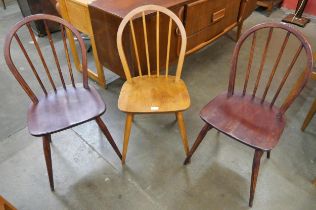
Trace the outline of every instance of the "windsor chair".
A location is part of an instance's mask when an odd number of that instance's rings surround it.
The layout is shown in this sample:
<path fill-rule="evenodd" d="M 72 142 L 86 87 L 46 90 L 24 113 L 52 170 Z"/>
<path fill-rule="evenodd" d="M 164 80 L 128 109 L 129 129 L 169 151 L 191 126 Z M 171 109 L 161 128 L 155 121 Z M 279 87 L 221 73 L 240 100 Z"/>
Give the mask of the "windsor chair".
<path fill-rule="evenodd" d="M 77 30 L 70 24 L 57 16 L 40 14 L 27 17 L 16 24 L 9 32 L 6 37 L 5 42 L 4 53 L 6 62 L 10 70 L 16 79 L 30 98 L 32 102 L 28 108 L 27 117 L 27 123 L 30 134 L 38 137 L 42 137 L 44 153 L 48 174 L 51 190 L 54 191 L 53 173 L 50 146 L 51 138 L 51 134 L 73 127 L 91 120 L 95 120 L 101 130 L 121 160 L 121 154 L 116 145 L 110 133 L 100 116 L 106 111 L 106 107 L 98 93 L 94 88 L 88 85 L 87 61 L 85 47 L 83 40 Z M 62 87 L 57 87 L 57 81 L 53 79 L 52 71 L 48 67 L 47 62 L 39 44 L 31 28 L 30 24 L 34 21 L 43 20 L 45 27 L 50 48 L 53 55 L 56 66 L 54 70 L 58 69 L 58 74 Z M 13 39 L 14 38 L 26 59 L 29 66 L 43 91 L 43 95 L 37 96 L 18 70 L 12 58 L 11 47 Z M 78 40 L 81 49 L 82 61 L 82 83 L 75 83 L 65 32 L 67 28 Z M 51 21 L 60 24 L 63 45 L 68 68 L 68 73 L 64 74 L 63 73 L 52 36 L 47 26 Z M 22 28 L 27 29 L 35 47 L 45 71 L 47 77 L 41 76 L 40 72 L 35 69 L 40 65 L 35 65 L 17 33 Z M 43 79 L 48 80 L 52 90 L 50 90 L 48 85 L 44 85 Z M 66 85 L 67 80 L 65 79 L 68 74 L 70 85 Z"/>
<path fill-rule="evenodd" d="M 186 44 L 186 32 L 179 18 L 172 12 L 164 7 L 153 5 L 144 5 L 133 10 L 124 17 L 119 27 L 117 35 L 117 45 L 119 54 L 127 80 L 122 87 L 118 101 L 118 108 L 122 111 L 126 113 L 126 120 L 122 158 L 122 164 L 125 163 L 133 116 L 136 114 L 163 113 L 175 113 L 176 115 L 185 152 L 187 154 L 189 150 L 186 132 L 182 112 L 189 108 L 190 104 L 190 98 L 185 83 L 180 79 L 185 54 Z M 171 36 L 173 21 L 178 29 L 181 38 L 181 47 L 179 51 L 179 56 L 176 71 L 176 75 L 169 75 L 169 61 Z M 129 22 L 129 25 L 131 38 L 133 41 L 134 52 L 136 57 L 139 76 L 131 77 L 131 69 L 125 54 L 122 42 L 123 31 Z M 138 21 L 142 23 L 147 67 L 147 75 L 143 75 L 140 61 L 142 52 L 138 52 L 138 44 L 135 37 L 134 22 Z M 148 31 L 146 25 L 146 13 L 153 12 L 147 15 L 155 15 L 156 23 L 155 32 Z M 156 49 L 150 51 L 147 36 L 155 34 L 156 38 L 154 45 Z M 162 46 L 159 39 L 163 31 L 167 32 L 168 39 L 166 46 Z M 164 16 L 168 18 L 168 29 L 166 30 L 160 27 L 160 20 Z M 160 57 L 164 54 L 166 58 L 164 73 L 161 68 Z M 150 60 L 150 52 L 155 52 L 154 59 Z M 151 65 L 151 60 L 155 60 L 156 66 Z"/>
<path fill-rule="evenodd" d="M 284 114 L 304 87 L 310 75 L 313 64 L 312 54 L 310 45 L 301 32 L 298 31 L 285 24 L 279 23 L 263 23 L 253 27 L 243 34 L 237 43 L 233 53 L 232 64 L 229 81 L 228 91 L 217 96 L 206 105 L 200 112 L 200 117 L 205 123 L 187 157 L 184 164 L 188 164 L 195 151 L 210 129 L 214 128 L 219 131 L 255 150 L 253 161 L 249 203 L 250 208 L 253 204 L 253 201 L 260 164 L 260 160 L 264 152 L 267 152 L 267 158 L 270 158 L 270 151 L 277 145 L 286 123 Z M 295 86 L 295 88 L 290 88 L 290 93 L 285 95 L 285 99 L 280 108 L 275 103 L 297 60 L 303 48 L 306 54 L 306 68 L 303 74 L 303 78 Z M 248 37 L 251 42 L 249 59 L 245 73 L 242 92 L 235 91 L 236 75 L 242 74 L 237 72 L 237 65 L 240 55 L 240 49 Z M 275 30 L 280 30 L 286 33 L 279 51 L 275 45 L 272 51 L 278 53 L 274 60 L 271 70 L 264 68 L 268 50 L 270 46 L 272 36 Z M 264 30 L 268 30 L 267 38 L 264 42 L 263 54 L 259 54 L 260 64 L 257 73 L 252 69 L 253 59 L 257 42 L 256 38 L 260 31 Z M 299 46 L 291 49 L 291 60 L 282 71 L 278 67 L 284 51 L 289 40 L 290 36 L 298 42 Z M 267 71 L 266 83 L 261 82 L 261 86 L 264 90 L 262 96 L 257 97 L 259 84 L 262 80 L 263 70 Z M 254 75 L 254 88 L 252 93 L 247 93 L 247 87 L 250 82 L 250 75 L 252 71 Z M 272 98 L 271 102 L 268 102 L 268 91 L 271 94 L 272 80 L 276 81 L 276 91 Z M 277 71 L 281 72 L 281 79 L 274 79 Z M 301 70 L 305 68 L 295 68 Z"/>

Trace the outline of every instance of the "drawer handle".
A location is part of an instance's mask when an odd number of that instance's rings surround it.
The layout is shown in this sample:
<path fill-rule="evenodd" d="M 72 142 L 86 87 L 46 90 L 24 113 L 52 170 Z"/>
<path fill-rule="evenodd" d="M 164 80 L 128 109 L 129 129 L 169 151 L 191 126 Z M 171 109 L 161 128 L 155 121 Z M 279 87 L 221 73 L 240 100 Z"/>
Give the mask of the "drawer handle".
<path fill-rule="evenodd" d="M 225 17 L 225 9 L 225 8 L 218 11 L 213 13 L 212 18 L 212 22 L 214 22 L 212 23 L 217 22 L 221 20 Z"/>

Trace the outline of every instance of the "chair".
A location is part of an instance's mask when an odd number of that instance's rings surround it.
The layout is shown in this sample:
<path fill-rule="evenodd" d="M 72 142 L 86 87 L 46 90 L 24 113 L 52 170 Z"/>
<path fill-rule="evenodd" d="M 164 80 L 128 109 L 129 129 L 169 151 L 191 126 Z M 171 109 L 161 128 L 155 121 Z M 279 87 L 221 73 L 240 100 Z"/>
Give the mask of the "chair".
<path fill-rule="evenodd" d="M 270 158 L 270 152 L 277 144 L 286 124 L 285 113 L 294 100 L 299 94 L 305 85 L 310 75 L 313 64 L 311 48 L 309 44 L 302 33 L 285 24 L 279 23 L 263 23 L 253 27 L 243 34 L 237 43 L 233 53 L 232 64 L 229 81 L 228 91 L 217 96 L 206 105 L 200 112 L 200 116 L 205 123 L 187 157 L 184 164 L 188 164 L 193 154 L 210 129 L 214 128 L 219 131 L 249 147 L 255 149 L 252 168 L 251 185 L 250 191 L 249 206 L 253 206 L 253 201 L 258 173 L 260 165 L 260 160 L 264 152 L 267 152 L 267 157 Z M 285 94 L 285 99 L 280 108 L 275 103 L 297 60 L 303 49 L 306 53 L 307 67 L 304 73 L 304 77 L 296 87 L 291 89 L 289 94 Z M 247 86 L 250 82 L 250 78 L 251 71 L 255 73 L 252 69 L 253 59 L 256 47 L 256 38 L 262 29 L 268 30 L 267 40 L 263 42 L 264 49 L 262 54 L 259 53 L 260 64 L 257 72 L 254 76 L 254 88 L 252 93 L 247 93 Z M 272 35 L 275 30 L 285 32 L 285 39 L 278 41 L 282 46 L 279 50 L 275 45 L 272 51 L 277 53 L 277 56 L 273 58 L 272 68 L 267 69 L 266 83 L 263 83 L 263 71 L 268 50 Z M 251 40 L 249 60 L 245 73 L 245 80 L 240 77 L 241 72 L 237 73 L 237 65 L 240 55 L 240 50 L 242 46 L 247 38 Z M 290 47 L 291 52 L 290 63 L 285 63 L 284 70 L 277 69 L 290 37 L 299 43 L 298 47 Z M 235 91 L 236 76 L 242 80 L 243 86 L 242 92 Z M 257 97 L 259 84 L 263 88 L 262 97 Z M 271 85 L 276 73 L 281 73 L 281 79 L 275 79 L 273 85 Z M 273 96 L 271 102 L 267 101 L 268 92 Z M 306 68 L 299 68 L 301 71 Z M 271 92 L 275 87 L 276 91 Z"/>
<path fill-rule="evenodd" d="M 126 113 L 126 120 L 122 158 L 122 164 L 126 163 L 125 162 L 133 116 L 136 114 L 165 113 L 175 113 L 178 123 L 182 140 L 186 154 L 188 153 L 189 149 L 182 112 L 189 108 L 190 104 L 190 98 L 185 84 L 180 78 L 185 54 L 186 44 L 186 35 L 184 27 L 178 17 L 172 12 L 164 7 L 153 5 L 144 5 L 133 10 L 124 17 L 119 27 L 117 35 L 117 44 L 119 54 L 127 80 L 122 87 L 118 101 L 118 108 L 122 111 Z M 123 47 L 122 40 L 123 31 L 129 22 L 131 37 L 133 41 L 134 50 L 137 62 L 137 67 L 139 76 L 132 77 L 131 73 L 131 69 L 126 58 Z M 174 21 L 178 30 L 177 31 L 181 38 L 180 44 L 179 55 L 175 76 L 169 74 L 169 56 L 171 39 L 172 25 Z M 145 52 L 138 52 L 138 45 L 133 25 L 138 23 L 143 25 L 144 46 L 146 50 L 146 63 L 147 75 L 143 74 L 142 68 L 140 63 L 141 53 Z M 156 35 L 156 42 L 154 45 L 156 49 L 152 50 L 156 54 L 150 60 L 149 50 L 150 43 L 148 43 L 147 34 Z M 148 30 L 146 26 L 146 17 L 155 15 L 156 25 L 154 32 Z M 163 31 L 167 32 L 168 41 L 165 46 L 161 46 L 159 37 Z M 160 26 L 160 21 L 163 17 L 168 19 L 168 29 L 162 29 Z M 165 72 L 162 72 L 161 65 L 165 65 Z M 166 61 L 161 59 L 163 55 L 166 56 Z M 150 13 L 148 16 L 145 16 L 145 13 Z M 157 65 L 151 65 L 151 61 Z"/>
<path fill-rule="evenodd" d="M 51 190 L 54 191 L 53 173 L 50 146 L 51 138 L 51 134 L 61 131 L 92 120 L 95 120 L 117 154 L 121 159 L 121 154 L 116 145 L 110 133 L 100 116 L 105 112 L 106 108 L 104 103 L 96 90 L 92 87 L 88 85 L 87 62 L 84 43 L 78 31 L 71 24 L 58 17 L 49 15 L 39 14 L 30 16 L 25 18 L 14 26 L 7 35 L 5 41 L 4 53 L 6 62 L 10 70 L 30 98 L 32 102 L 28 109 L 27 118 L 27 123 L 30 134 L 34 136 L 42 137 L 43 141 L 43 147 Z M 62 87 L 56 87 L 55 80 L 48 67 L 45 57 L 33 32 L 30 25 L 33 21 L 37 21 L 43 19 L 51 50 L 56 66 L 54 69 L 58 74 Z M 19 72 L 11 56 L 11 45 L 14 37 L 26 59 L 28 64 L 39 84 L 44 94 L 36 97 L 35 93 Z M 78 39 L 82 54 L 83 84 L 75 83 L 70 60 L 65 33 L 66 28 L 72 32 Z M 48 29 L 48 24 L 52 22 L 59 23 L 61 30 L 62 39 L 66 58 L 69 71 L 63 74 L 51 34 Z M 17 33 L 20 28 L 27 28 L 39 56 L 39 60 L 43 65 L 45 72 L 40 72 L 35 69 L 39 66 L 34 64 Z M 43 79 L 48 80 L 52 90 L 48 90 L 49 86 L 44 84 Z M 66 75 L 72 83 L 66 86 Z"/>

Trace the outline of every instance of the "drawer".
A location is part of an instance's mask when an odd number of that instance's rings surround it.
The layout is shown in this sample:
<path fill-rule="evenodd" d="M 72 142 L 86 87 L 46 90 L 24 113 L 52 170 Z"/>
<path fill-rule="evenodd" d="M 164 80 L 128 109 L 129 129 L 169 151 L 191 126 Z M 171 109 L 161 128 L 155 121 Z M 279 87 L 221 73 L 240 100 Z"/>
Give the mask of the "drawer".
<path fill-rule="evenodd" d="M 217 30 L 224 30 L 226 25 L 230 25 L 237 21 L 241 0 L 199 0 L 186 5 L 185 26 L 188 37 L 189 36 L 202 30 L 207 27 L 217 24 L 217 26 Z M 218 22 L 223 22 L 223 24 L 218 24 Z"/>

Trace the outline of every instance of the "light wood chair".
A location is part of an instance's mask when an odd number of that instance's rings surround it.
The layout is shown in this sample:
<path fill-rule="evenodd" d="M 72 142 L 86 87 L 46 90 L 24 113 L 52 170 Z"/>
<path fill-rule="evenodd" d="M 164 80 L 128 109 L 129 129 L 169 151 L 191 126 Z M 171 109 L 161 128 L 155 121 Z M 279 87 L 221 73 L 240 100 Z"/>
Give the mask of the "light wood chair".
<path fill-rule="evenodd" d="M 127 80 L 122 87 L 118 101 L 118 108 L 127 114 L 126 120 L 122 158 L 122 164 L 126 163 L 125 162 L 132 122 L 133 116 L 137 114 L 164 113 L 175 113 L 176 115 L 185 152 L 187 154 L 189 150 L 186 132 L 182 112 L 189 108 L 190 104 L 190 99 L 188 91 L 184 82 L 180 78 L 183 65 L 187 41 L 185 30 L 179 18 L 172 12 L 164 7 L 153 5 L 146 5 L 137 8 L 128 13 L 122 21 L 119 27 L 117 35 L 117 45 L 119 54 Z M 136 57 L 139 76 L 132 78 L 131 70 L 124 52 L 122 41 L 123 32 L 128 22 L 130 28 L 131 36 Z M 179 51 L 179 57 L 175 75 L 169 75 L 169 59 L 172 25 L 174 22 L 178 28 L 181 36 L 181 47 Z M 144 42 L 146 51 L 147 75 L 143 75 L 140 63 L 140 58 L 138 50 L 138 44 L 136 41 L 134 27 L 135 15 L 139 22 L 142 22 L 143 28 Z M 156 15 L 156 26 L 155 32 L 150 33 L 151 35 L 156 34 L 155 50 L 156 56 L 151 56 L 154 58 L 156 65 L 152 67 L 149 52 L 149 45 L 147 37 L 149 33 L 146 24 L 146 18 L 145 14 L 155 11 L 148 15 Z M 169 21 L 167 33 L 168 39 L 166 46 L 161 46 L 159 37 L 162 31 L 160 21 L 163 15 L 168 17 Z M 165 63 L 160 63 L 162 54 L 166 55 L 166 59 Z M 165 66 L 165 72 L 161 71 Z"/>
<path fill-rule="evenodd" d="M 54 191 L 53 173 L 50 147 L 51 135 L 57 132 L 65 130 L 89 121 L 95 120 L 101 130 L 109 142 L 120 159 L 121 159 L 121 154 L 105 124 L 100 116 L 106 111 L 106 106 L 97 91 L 93 87 L 88 85 L 88 77 L 86 51 L 84 43 L 78 31 L 70 24 L 64 20 L 58 17 L 50 15 L 39 14 L 26 17 L 15 25 L 6 36 L 4 49 L 6 62 L 10 70 L 24 90 L 30 98 L 32 102 L 29 107 L 27 115 L 27 124 L 30 134 L 38 137 L 42 137 L 44 153 L 51 190 Z M 66 39 L 66 28 L 77 38 L 81 49 L 82 75 L 82 83 L 75 83 L 71 62 Z M 13 52 L 15 55 L 18 51 L 14 52 L 11 47 L 13 40 L 17 43 L 26 59 L 27 63 L 24 68 L 29 68 L 36 79 L 43 94 L 36 94 L 35 90 L 30 89 L 37 83 L 27 83 L 20 73 L 12 56 Z M 56 66 L 49 68 L 44 51 L 41 48 L 31 28 L 32 23 L 39 20 L 43 21 L 46 31 L 49 44 Z M 48 29 L 48 25 L 52 22 L 58 23 L 60 25 L 64 51 L 63 55 L 67 61 L 68 71 L 63 69 L 59 61 L 53 38 Z M 24 46 L 18 34 L 21 28 L 25 28 L 34 44 L 38 56 L 35 60 L 34 56 L 30 56 L 28 51 Z M 37 69 L 41 66 L 32 63 L 37 60 L 41 63 L 45 70 L 42 72 Z M 55 70 L 59 79 L 54 80 L 54 76 L 51 72 Z M 62 88 L 57 86 L 58 82 L 62 84 Z M 44 84 L 46 79 L 49 85 Z M 69 80 L 69 85 L 66 84 Z"/>
<path fill-rule="evenodd" d="M 217 96 L 212 100 L 201 110 L 200 115 L 205 124 L 201 130 L 184 163 L 185 164 L 189 163 L 192 156 L 206 135 L 209 130 L 213 128 L 225 134 L 235 140 L 255 150 L 253 160 L 250 192 L 249 201 L 249 206 L 252 206 L 258 177 L 261 158 L 264 152 L 267 152 L 267 158 L 270 158 L 270 152 L 278 143 L 286 124 L 285 113 L 306 84 L 312 71 L 313 64 L 312 53 L 310 45 L 302 33 L 286 24 L 278 23 L 263 23 L 253 27 L 243 34 L 237 43 L 233 54 L 228 91 Z M 238 62 L 240 59 L 240 50 L 247 39 L 251 40 L 250 54 L 247 67 L 241 68 L 245 73 L 244 81 L 241 90 L 235 90 L 237 87 L 236 77 L 242 75 L 242 71 L 237 71 Z M 281 105 L 279 108 L 276 104 L 281 92 L 285 92 L 284 87 L 289 76 L 295 74 L 294 69 L 299 70 L 300 76 L 296 83 L 289 91 L 285 100 L 281 101 Z M 257 72 L 253 66 L 254 58 L 258 42 L 256 37 L 265 30 L 269 31 L 262 51 L 259 55 L 261 60 Z M 283 40 L 280 40 L 280 49 L 276 46 L 272 46 L 271 41 L 273 33 L 277 30 L 282 31 L 285 35 Z M 285 65 L 279 65 L 282 59 L 288 42 L 290 38 L 298 46 L 291 46 L 291 54 L 288 60 L 284 61 Z M 293 68 L 295 65 L 300 54 L 302 54 L 306 66 Z M 273 58 L 270 69 L 265 66 L 266 62 L 269 58 Z M 278 52 L 277 56 L 268 55 L 268 49 L 273 48 L 273 52 Z M 250 93 L 248 92 L 252 77 L 254 82 L 254 87 Z M 280 72 L 281 80 L 276 79 L 277 72 Z M 259 88 L 263 90 L 261 94 L 258 90 Z M 268 92 L 272 96 L 270 101 Z M 261 75 L 267 73 L 265 77 Z"/>
<path fill-rule="evenodd" d="M 13 205 L 6 200 L 0 195 L 0 210 L 17 210 Z"/>

